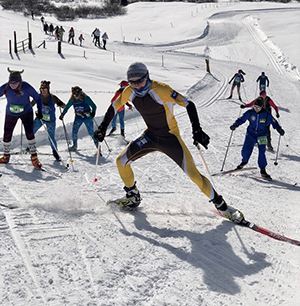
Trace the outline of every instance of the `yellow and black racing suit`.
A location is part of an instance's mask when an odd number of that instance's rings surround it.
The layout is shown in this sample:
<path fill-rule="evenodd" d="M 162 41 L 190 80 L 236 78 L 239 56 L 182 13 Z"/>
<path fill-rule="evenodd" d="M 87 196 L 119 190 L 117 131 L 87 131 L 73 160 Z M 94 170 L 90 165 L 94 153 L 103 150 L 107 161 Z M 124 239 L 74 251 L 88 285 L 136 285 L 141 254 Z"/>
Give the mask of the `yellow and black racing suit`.
<path fill-rule="evenodd" d="M 198 122 L 198 116 L 194 104 L 165 84 L 152 80 L 150 89 L 147 95 L 143 97 L 137 96 L 132 88 L 128 86 L 109 108 L 103 121 L 107 127 L 113 117 L 115 112 L 127 102 L 131 101 L 142 116 L 147 126 L 147 128 L 140 137 L 130 143 L 117 158 L 117 165 L 119 173 L 125 185 L 129 187 L 133 185 L 135 180 L 131 165 L 132 162 L 142 157 L 151 152 L 159 151 L 164 153 L 176 162 L 191 179 L 202 191 L 208 198 L 213 199 L 216 194 L 209 180 L 198 171 L 196 167 L 191 154 L 181 138 L 173 110 L 175 104 L 186 107 L 193 106 L 188 113 L 192 122 L 191 117 L 195 117 Z"/>

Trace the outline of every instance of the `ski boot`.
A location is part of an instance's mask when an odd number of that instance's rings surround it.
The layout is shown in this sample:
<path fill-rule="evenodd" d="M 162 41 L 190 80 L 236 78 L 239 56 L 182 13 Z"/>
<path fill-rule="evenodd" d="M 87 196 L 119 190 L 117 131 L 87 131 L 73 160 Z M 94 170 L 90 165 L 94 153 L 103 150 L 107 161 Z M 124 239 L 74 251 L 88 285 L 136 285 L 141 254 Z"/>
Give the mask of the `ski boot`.
<path fill-rule="evenodd" d="M 109 132 L 108 136 L 112 135 L 116 130 L 116 127 L 112 127 L 111 131 Z"/>
<path fill-rule="evenodd" d="M 126 209 L 128 208 L 131 209 L 138 207 L 141 202 L 141 199 L 139 191 L 136 186 L 136 181 L 132 187 L 126 187 L 125 185 L 124 189 L 126 192 L 126 196 L 120 199 L 117 205 Z"/>
<path fill-rule="evenodd" d="M 242 163 L 238 165 L 236 169 L 237 170 L 243 169 L 244 167 L 247 163 L 248 162 L 240 162 Z"/>
<path fill-rule="evenodd" d="M 10 158 L 10 154 L 4 154 L 0 159 L 0 164 L 5 164 L 9 163 Z"/>
<path fill-rule="evenodd" d="M 39 160 L 37 154 L 33 154 L 31 155 L 31 159 L 32 165 L 35 167 L 33 168 L 39 169 L 43 166 L 42 165 Z"/>
<path fill-rule="evenodd" d="M 73 146 L 69 148 L 69 151 L 73 152 L 77 151 L 77 146 L 73 145 Z"/>
<path fill-rule="evenodd" d="M 53 156 L 55 157 L 56 161 L 61 161 L 61 160 L 60 156 L 59 156 L 57 151 L 55 150 L 53 150 Z"/>
<path fill-rule="evenodd" d="M 232 97 L 232 96 L 231 94 L 228 98 L 227 96 L 227 99 L 231 99 Z"/>
<path fill-rule="evenodd" d="M 123 129 L 121 129 L 121 134 L 124 138 L 125 136 L 125 130 Z"/>
<path fill-rule="evenodd" d="M 238 224 L 243 222 L 244 220 L 244 215 L 238 210 L 232 207 L 228 206 L 221 195 L 217 195 L 212 201 L 215 205 L 216 208 L 222 216 L 228 219 L 233 222 Z"/>
<path fill-rule="evenodd" d="M 266 172 L 265 168 L 261 168 L 260 172 L 263 179 L 270 181 L 272 180 L 271 176 Z"/>
<path fill-rule="evenodd" d="M 241 97 L 239 95 L 239 99 L 242 103 L 243 102 Z"/>

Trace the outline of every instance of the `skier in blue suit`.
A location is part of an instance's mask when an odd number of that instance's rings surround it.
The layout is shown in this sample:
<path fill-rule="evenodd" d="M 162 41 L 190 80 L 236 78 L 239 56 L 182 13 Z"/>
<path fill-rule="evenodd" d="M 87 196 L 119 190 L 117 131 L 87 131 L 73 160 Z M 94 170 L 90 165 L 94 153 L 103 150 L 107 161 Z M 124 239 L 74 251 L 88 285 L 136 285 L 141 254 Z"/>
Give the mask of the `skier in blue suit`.
<path fill-rule="evenodd" d="M 268 125 L 272 125 L 274 129 L 276 129 L 281 136 L 283 136 L 285 132 L 271 114 L 263 108 L 263 97 L 258 97 L 255 101 L 252 109 L 245 112 L 241 117 L 236 120 L 234 124 L 229 127 L 233 131 L 248 120 L 249 124 L 244 142 L 241 153 L 242 157 L 242 161 L 240 165 L 238 165 L 237 169 L 241 169 L 247 164 L 249 159 L 251 155 L 255 144 L 257 143 L 259 152 L 258 159 L 258 164 L 260 169 L 261 175 L 264 179 L 271 180 L 271 177 L 266 171 L 267 162 L 265 153 L 266 149 L 268 129 Z"/>

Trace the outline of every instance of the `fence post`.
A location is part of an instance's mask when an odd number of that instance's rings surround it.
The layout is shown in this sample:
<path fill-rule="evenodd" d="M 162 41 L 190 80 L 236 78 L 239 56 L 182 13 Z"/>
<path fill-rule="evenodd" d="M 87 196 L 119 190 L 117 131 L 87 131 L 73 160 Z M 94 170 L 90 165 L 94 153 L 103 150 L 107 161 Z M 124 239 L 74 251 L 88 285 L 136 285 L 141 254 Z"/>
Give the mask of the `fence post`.
<path fill-rule="evenodd" d="M 212 73 L 210 71 L 209 59 L 205 59 L 206 65 L 206 70 L 208 73 Z"/>
<path fill-rule="evenodd" d="M 61 54 L 61 41 L 58 41 L 58 53 Z"/>
<path fill-rule="evenodd" d="M 164 58 L 162 54 L 162 67 L 164 67 Z"/>
<path fill-rule="evenodd" d="M 10 39 L 9 42 L 9 54 L 12 54 L 12 44 Z"/>
<path fill-rule="evenodd" d="M 115 63 L 115 52 L 113 52 L 113 60 Z"/>
<path fill-rule="evenodd" d="M 17 46 L 17 40 L 16 35 L 16 31 L 14 31 L 14 52 L 17 53 L 18 53 Z"/>
<path fill-rule="evenodd" d="M 28 46 L 29 50 L 32 50 L 32 34 L 30 33 L 28 33 Z"/>

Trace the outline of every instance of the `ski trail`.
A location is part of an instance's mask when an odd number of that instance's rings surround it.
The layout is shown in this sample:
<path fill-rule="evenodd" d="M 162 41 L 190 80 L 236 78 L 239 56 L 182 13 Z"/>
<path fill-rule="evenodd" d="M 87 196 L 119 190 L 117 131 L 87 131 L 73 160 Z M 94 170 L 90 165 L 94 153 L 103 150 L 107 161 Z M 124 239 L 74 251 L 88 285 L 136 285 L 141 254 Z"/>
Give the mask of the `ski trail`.
<path fill-rule="evenodd" d="M 280 65 L 279 65 L 271 52 L 265 45 L 258 36 L 254 28 L 247 19 L 248 17 L 244 19 L 243 22 L 247 28 L 253 38 L 262 49 L 269 59 L 274 68 L 279 75 L 284 75 L 284 74 L 281 69 Z"/>
<path fill-rule="evenodd" d="M 23 240 L 21 236 L 15 228 L 17 227 L 13 219 L 12 214 L 8 211 L 4 213 L 11 232 L 13 238 L 21 256 L 24 263 L 36 287 L 38 294 L 42 299 L 45 305 L 48 305 L 47 300 L 44 295 L 40 287 L 39 282 L 35 273 L 32 263 L 26 250 L 26 248 Z M 37 296 L 34 298 L 38 298 Z"/>

